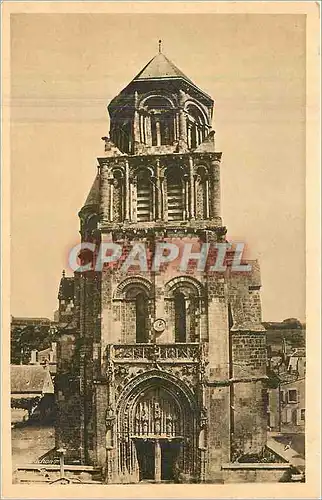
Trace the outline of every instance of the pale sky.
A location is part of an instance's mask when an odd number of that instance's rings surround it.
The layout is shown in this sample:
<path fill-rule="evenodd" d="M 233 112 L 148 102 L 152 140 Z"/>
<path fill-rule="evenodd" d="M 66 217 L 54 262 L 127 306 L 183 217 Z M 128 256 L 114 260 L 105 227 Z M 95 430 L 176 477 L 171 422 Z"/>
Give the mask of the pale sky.
<path fill-rule="evenodd" d="M 193 82 L 214 98 L 216 103 L 213 126 L 216 131 L 216 149 L 223 152 L 221 178 L 223 223 L 228 227 L 228 239 L 247 242 L 249 256 L 260 260 L 262 275 L 262 304 L 264 321 L 278 321 L 293 316 L 305 321 L 305 17 L 300 15 L 214 14 L 187 15 L 63 14 L 14 14 L 11 23 L 12 35 L 11 82 L 12 86 L 11 181 L 12 298 L 11 313 L 15 316 L 52 316 L 57 304 L 58 287 L 62 269 L 67 269 L 67 250 L 79 241 L 78 214 L 96 174 L 97 157 L 103 154 L 104 146 L 101 137 L 108 134 L 109 125 L 106 107 L 110 100 L 119 93 L 158 51 L 158 38 L 163 39 L 163 51 Z"/>

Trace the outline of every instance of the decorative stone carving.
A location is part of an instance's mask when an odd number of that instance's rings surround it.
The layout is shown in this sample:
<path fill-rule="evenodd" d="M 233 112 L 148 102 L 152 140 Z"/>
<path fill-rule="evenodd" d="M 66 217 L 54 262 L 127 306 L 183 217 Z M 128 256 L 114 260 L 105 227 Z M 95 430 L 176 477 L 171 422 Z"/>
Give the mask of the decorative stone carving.
<path fill-rule="evenodd" d="M 124 378 L 128 376 L 129 374 L 129 367 L 120 365 L 119 365 L 115 367 L 115 371 L 114 372 L 117 377 L 121 377 Z"/>
<path fill-rule="evenodd" d="M 156 344 L 134 345 L 125 345 L 121 344 L 113 346 L 115 352 L 114 356 L 115 360 L 123 359 L 134 360 L 145 359 L 153 362 L 162 360 L 183 359 L 192 362 L 199 362 L 201 346 L 196 344 Z"/>
<path fill-rule="evenodd" d="M 207 426 L 208 422 L 207 409 L 204 407 L 203 407 L 200 412 L 200 428 L 203 429 Z"/>
<path fill-rule="evenodd" d="M 115 414 L 112 405 L 110 404 L 106 410 L 105 419 L 106 428 L 111 428 L 115 420 Z"/>
<path fill-rule="evenodd" d="M 106 375 L 108 382 L 113 382 L 114 378 L 114 365 L 113 361 L 109 359 L 107 364 Z"/>
<path fill-rule="evenodd" d="M 192 365 L 193 366 L 184 366 L 182 369 L 182 373 L 185 375 L 195 375 L 197 372 L 198 371 L 196 366 Z"/>

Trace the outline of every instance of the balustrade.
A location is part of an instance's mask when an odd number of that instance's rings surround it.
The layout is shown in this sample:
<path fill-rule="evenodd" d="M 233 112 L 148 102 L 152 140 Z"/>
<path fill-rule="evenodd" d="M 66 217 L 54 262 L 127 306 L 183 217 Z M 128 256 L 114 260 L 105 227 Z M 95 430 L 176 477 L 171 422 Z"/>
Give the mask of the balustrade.
<path fill-rule="evenodd" d="M 179 361 L 183 360 L 186 362 L 198 362 L 201 355 L 201 345 L 196 343 L 180 343 L 175 344 L 142 344 L 138 345 L 120 344 L 113 345 L 113 348 L 111 352 L 111 358 L 115 361 L 137 361 L 141 360 L 148 361 L 152 361 L 156 360 L 161 361 Z"/>

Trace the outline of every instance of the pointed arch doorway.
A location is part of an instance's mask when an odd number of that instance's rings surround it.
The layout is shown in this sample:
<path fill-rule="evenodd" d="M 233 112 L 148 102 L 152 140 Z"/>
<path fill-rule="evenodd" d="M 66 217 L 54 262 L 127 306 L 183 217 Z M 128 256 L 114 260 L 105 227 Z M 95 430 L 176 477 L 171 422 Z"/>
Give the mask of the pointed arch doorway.
<path fill-rule="evenodd" d="M 185 393 L 176 385 L 159 377 L 154 376 L 137 385 L 122 401 L 118 415 L 119 437 L 118 453 L 119 457 L 119 473 L 131 478 L 136 482 L 175 482 L 180 474 L 195 475 L 196 459 L 196 436 L 195 409 Z"/>

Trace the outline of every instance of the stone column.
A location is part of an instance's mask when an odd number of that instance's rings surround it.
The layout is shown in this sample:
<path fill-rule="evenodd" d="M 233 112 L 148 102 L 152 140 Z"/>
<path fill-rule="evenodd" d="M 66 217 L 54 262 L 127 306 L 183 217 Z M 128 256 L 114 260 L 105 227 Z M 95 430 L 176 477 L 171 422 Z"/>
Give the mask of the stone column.
<path fill-rule="evenodd" d="M 187 142 L 188 148 L 192 148 L 192 128 L 190 123 L 188 121 L 187 134 Z"/>
<path fill-rule="evenodd" d="M 110 212 L 110 191 L 109 174 L 107 165 L 102 165 L 100 169 L 100 180 L 101 178 L 100 187 L 100 213 L 102 217 L 103 221 L 108 221 Z"/>
<path fill-rule="evenodd" d="M 161 482 L 161 448 L 159 440 L 157 439 L 155 442 L 155 481 L 157 482 Z"/>
<path fill-rule="evenodd" d="M 150 177 L 150 182 L 152 183 L 151 187 L 152 199 L 152 207 L 150 203 L 150 220 L 154 221 L 155 219 L 156 221 L 157 203 L 157 191 L 155 183 L 152 180 L 151 182 L 151 178 Z"/>
<path fill-rule="evenodd" d="M 146 117 L 146 126 L 145 130 L 146 134 L 146 145 L 148 146 L 152 146 L 152 138 L 151 121 L 151 116 L 149 113 Z"/>
<path fill-rule="evenodd" d="M 161 180 L 160 176 L 161 174 L 160 161 L 158 158 L 156 161 L 155 174 L 156 180 L 155 178 L 156 186 L 156 191 L 155 189 L 156 197 L 156 220 L 161 220 L 162 218 L 162 199 Z"/>
<path fill-rule="evenodd" d="M 179 142 L 180 146 L 186 146 L 187 144 L 187 136 L 186 119 L 184 109 L 184 105 L 185 95 L 183 91 L 180 91 L 179 110 Z"/>
<path fill-rule="evenodd" d="M 180 136 L 179 123 L 179 111 L 176 111 L 175 116 L 175 141 L 179 141 Z"/>
<path fill-rule="evenodd" d="M 140 117 L 138 109 L 138 95 L 137 90 L 134 95 L 134 110 L 133 129 L 133 140 L 134 144 L 139 143 L 140 143 Z"/>
<path fill-rule="evenodd" d="M 140 114 L 139 119 L 140 117 L 140 141 L 141 143 L 145 143 L 145 118 L 143 114 Z"/>
<path fill-rule="evenodd" d="M 137 176 L 135 176 L 131 178 L 131 221 L 133 222 L 137 222 Z"/>
<path fill-rule="evenodd" d="M 130 220 L 130 191 L 129 172 L 129 164 L 128 160 L 126 160 L 125 165 L 125 187 L 124 185 L 125 191 L 125 219 L 126 221 Z"/>
<path fill-rule="evenodd" d="M 195 218 L 195 202 L 194 181 L 194 175 L 193 162 L 193 158 L 189 156 L 189 180 L 190 206 L 189 208 L 190 218 L 193 219 Z"/>
<path fill-rule="evenodd" d="M 109 206 L 110 204 L 109 211 L 109 216 L 108 220 L 112 221 L 113 219 L 113 204 L 114 186 L 114 178 L 110 178 L 109 181 L 109 195 L 110 193 L 109 200 Z"/>
<path fill-rule="evenodd" d="M 156 132 L 157 146 L 161 146 L 161 131 L 159 117 L 156 117 L 155 126 L 156 124 Z"/>
<path fill-rule="evenodd" d="M 205 218 L 208 219 L 209 219 L 209 181 L 208 176 L 205 180 L 205 213 Z"/>
<path fill-rule="evenodd" d="M 210 205 L 210 216 L 213 218 L 220 218 L 220 211 L 221 213 L 220 204 L 220 161 L 215 159 L 211 161 L 211 180 Z"/>
<path fill-rule="evenodd" d="M 184 177 L 183 181 L 184 193 L 184 210 L 183 219 L 185 220 L 189 219 L 190 215 L 190 209 L 189 196 L 189 192 L 190 192 L 188 179 Z"/>
<path fill-rule="evenodd" d="M 165 188 L 165 178 L 162 174 L 162 176 L 160 176 L 161 202 L 161 219 L 164 220 L 168 220 L 167 211 L 167 206 Z"/>

